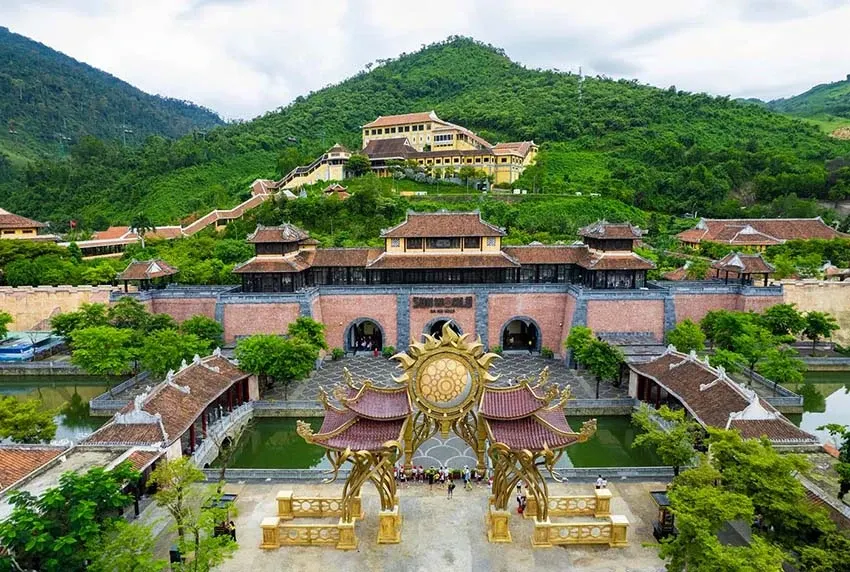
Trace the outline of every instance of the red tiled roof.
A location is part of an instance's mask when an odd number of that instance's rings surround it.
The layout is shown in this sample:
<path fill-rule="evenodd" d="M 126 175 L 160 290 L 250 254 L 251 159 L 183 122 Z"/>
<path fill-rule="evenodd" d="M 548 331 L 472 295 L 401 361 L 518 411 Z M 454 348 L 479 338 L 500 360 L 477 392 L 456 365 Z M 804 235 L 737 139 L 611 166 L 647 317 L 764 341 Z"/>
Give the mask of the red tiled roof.
<path fill-rule="evenodd" d="M 165 443 L 166 439 L 163 434 L 159 423 L 117 423 L 111 421 L 87 437 L 82 443 L 89 444 L 151 445 Z"/>
<path fill-rule="evenodd" d="M 380 449 L 388 440 L 401 440 L 401 432 L 405 419 L 383 420 L 379 421 L 365 418 L 359 418 L 354 423 L 339 433 L 327 439 L 324 444 L 331 448 L 343 450 L 347 448 L 355 449 L 375 450 Z"/>
<path fill-rule="evenodd" d="M 662 278 L 666 280 L 677 281 L 687 280 L 687 275 L 688 269 L 687 264 L 672 271 L 663 274 Z"/>
<path fill-rule="evenodd" d="M 738 430 L 744 439 L 767 437 L 771 441 L 782 441 L 799 440 L 809 436 L 784 417 L 775 419 L 759 420 L 732 420 L 729 428 Z"/>
<path fill-rule="evenodd" d="M 572 264 L 577 262 L 588 255 L 588 247 L 583 244 L 580 245 L 551 245 L 529 246 L 505 246 L 502 250 L 512 258 L 516 260 L 522 265 L 533 264 Z"/>
<path fill-rule="evenodd" d="M 179 226 L 158 226 L 152 231 L 148 231 L 145 236 L 149 237 L 160 238 L 166 240 L 174 239 L 183 236 L 183 229 Z"/>
<path fill-rule="evenodd" d="M 553 449 L 564 447 L 578 440 L 578 436 L 571 431 L 562 411 L 553 411 L 539 415 L 534 415 L 517 420 L 498 420 L 485 418 L 493 441 L 502 443 L 513 449 L 541 450 L 546 446 Z"/>
<path fill-rule="evenodd" d="M 35 445 L 2 445 L 0 449 L 0 492 L 54 459 L 68 449 L 64 447 L 55 447 Z"/>
<path fill-rule="evenodd" d="M 775 272 L 775 267 L 765 261 L 760 254 L 745 254 L 732 252 L 728 254 L 720 260 L 712 264 L 712 268 L 727 271 L 735 272 L 736 274 L 771 273 Z"/>
<path fill-rule="evenodd" d="M 701 219 L 696 227 L 679 233 L 678 237 L 682 242 L 697 243 L 704 240 L 729 244 L 754 245 L 769 245 L 782 243 L 787 240 L 802 239 L 815 239 L 850 238 L 850 236 L 839 232 L 824 223 L 820 217 L 808 219 Z"/>
<path fill-rule="evenodd" d="M 298 242 L 308 238 L 308 234 L 301 229 L 293 225 L 287 223 L 279 226 L 268 226 L 258 225 L 254 232 L 247 237 L 247 242 L 252 243 L 283 243 Z"/>
<path fill-rule="evenodd" d="M 588 257 L 578 261 L 578 265 L 591 270 L 646 270 L 655 268 L 655 264 L 634 252 L 620 253 L 602 252 L 604 253 L 594 253 Z"/>
<path fill-rule="evenodd" d="M 510 154 L 525 157 L 534 145 L 535 145 L 533 141 L 524 141 L 522 142 L 509 142 L 499 143 L 493 146 L 492 149 L 493 153 L 497 155 L 505 155 Z"/>
<path fill-rule="evenodd" d="M 369 264 L 369 269 L 431 269 L 435 268 L 444 269 L 485 268 L 507 268 L 520 266 L 506 255 L 500 252 L 489 254 L 383 254 Z"/>
<path fill-rule="evenodd" d="M 139 261 L 133 260 L 124 271 L 117 275 L 117 280 L 140 280 L 151 279 L 173 275 L 178 273 L 177 269 L 172 267 L 160 259 L 154 259 L 146 261 Z"/>
<path fill-rule="evenodd" d="M 165 451 L 164 450 L 154 451 L 143 451 L 133 451 L 127 458 L 127 459 L 135 470 L 141 472 L 147 468 L 155 461 L 159 458 L 164 455 Z"/>
<path fill-rule="evenodd" d="M 297 273 L 309 268 L 316 251 L 303 251 L 295 254 L 283 255 L 265 255 L 257 256 L 243 263 L 236 265 L 232 272 L 237 273 Z"/>
<path fill-rule="evenodd" d="M 357 416 L 352 410 L 346 409 L 340 411 L 332 407 L 326 407 L 322 424 L 316 435 L 317 439 L 320 440 L 325 436 L 336 431 L 350 422 L 354 420 Z"/>
<path fill-rule="evenodd" d="M 312 266 L 317 267 L 365 267 L 373 260 L 379 257 L 384 251 L 380 249 L 358 248 L 326 248 L 315 250 L 315 256 L 312 261 Z"/>
<path fill-rule="evenodd" d="M 698 359 L 673 351 L 669 351 L 651 362 L 629 364 L 630 368 L 637 373 L 653 379 L 681 402 L 694 418 L 703 425 L 724 429 L 728 427 L 739 428 L 750 433 L 770 430 L 765 436 L 774 441 L 793 439 L 805 441 L 815 440 L 811 435 L 795 427 L 769 404 L 760 398 L 753 396 L 757 403 L 753 403 L 745 390 Z M 772 419 L 758 419 L 758 424 L 750 419 L 734 419 L 734 414 L 740 414 L 752 405 L 760 406 Z"/>
<path fill-rule="evenodd" d="M 582 228 L 577 232 L 581 236 L 602 239 L 638 239 L 643 235 L 640 229 L 628 223 L 612 223 L 602 220 Z"/>
<path fill-rule="evenodd" d="M 103 231 L 97 231 L 93 233 L 92 240 L 110 240 L 124 238 L 129 233 L 130 229 L 128 226 L 111 226 Z"/>
<path fill-rule="evenodd" d="M 362 152 L 373 160 L 404 159 L 411 155 L 416 153 L 416 149 L 409 142 L 407 138 L 401 137 L 402 138 L 381 139 L 371 140 L 364 148 Z"/>
<path fill-rule="evenodd" d="M 18 215 L 9 212 L 1 208 L 0 209 L 0 228 L 8 229 L 25 228 L 42 228 L 47 226 L 46 224 Z"/>
<path fill-rule="evenodd" d="M 479 403 L 479 413 L 487 418 L 501 420 L 516 419 L 528 416 L 538 411 L 547 405 L 546 398 L 538 397 L 529 386 L 525 384 L 507 388 L 485 387 Z"/>
<path fill-rule="evenodd" d="M 445 124 L 445 122 L 439 119 L 434 111 L 385 116 L 381 116 L 369 123 L 363 125 L 363 128 L 381 127 L 408 124 L 434 122 Z"/>
<path fill-rule="evenodd" d="M 394 390 L 385 390 L 377 389 L 366 383 L 359 391 L 349 387 L 349 398 L 343 401 L 344 406 L 353 411 L 361 417 L 377 420 L 398 419 L 403 419 L 412 411 L 406 388 L 402 387 Z"/>
<path fill-rule="evenodd" d="M 396 226 L 382 232 L 381 236 L 385 238 L 402 237 L 476 237 L 505 236 L 504 230 L 482 220 L 479 212 L 433 213 L 419 213 L 409 212 L 405 221 Z"/>

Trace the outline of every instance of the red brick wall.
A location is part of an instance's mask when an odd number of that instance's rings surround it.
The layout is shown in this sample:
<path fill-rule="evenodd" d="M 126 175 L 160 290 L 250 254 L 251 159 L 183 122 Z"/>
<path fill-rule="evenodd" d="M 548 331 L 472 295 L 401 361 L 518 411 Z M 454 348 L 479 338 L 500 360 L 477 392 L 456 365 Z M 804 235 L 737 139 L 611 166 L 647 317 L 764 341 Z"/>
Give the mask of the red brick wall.
<path fill-rule="evenodd" d="M 323 322 L 321 302 L 319 297 L 316 297 L 311 304 L 311 310 L 313 319 L 319 322 Z"/>
<path fill-rule="evenodd" d="M 747 296 L 746 297 L 742 296 L 743 307 L 742 308 L 743 311 L 749 311 L 762 312 L 768 308 L 777 304 L 780 304 L 784 302 L 784 297 L 774 296 L 765 296 L 761 297 Z"/>
<path fill-rule="evenodd" d="M 224 304 L 224 334 L 226 342 L 231 342 L 238 336 L 257 334 L 282 334 L 286 332 L 288 325 L 300 316 L 300 308 L 298 303 L 268 303 L 266 304 Z"/>
<path fill-rule="evenodd" d="M 653 332 L 659 340 L 663 339 L 664 327 L 664 311 L 663 300 L 588 300 L 588 314 L 587 325 L 595 332 Z"/>
<path fill-rule="evenodd" d="M 383 344 L 397 346 L 396 315 L 396 295 L 373 295 L 366 294 L 362 295 L 349 295 L 319 296 L 319 304 L 321 320 L 326 326 L 325 334 L 328 345 L 332 348 L 336 347 L 345 348 L 344 338 L 345 332 L 352 321 L 362 318 L 369 318 L 376 321 L 382 329 L 384 337 Z"/>
<path fill-rule="evenodd" d="M 724 309 L 729 310 L 742 310 L 738 306 L 740 302 L 740 296 L 733 294 L 719 294 L 715 295 L 676 295 L 674 298 L 674 304 L 677 323 L 687 319 L 698 322 L 705 316 L 708 311 Z"/>
<path fill-rule="evenodd" d="M 560 342 L 557 349 L 552 348 L 556 354 L 563 355 L 565 351 L 565 349 L 563 345 L 569 334 L 573 320 L 576 304 L 576 299 L 572 296 L 568 294 L 565 299 L 565 308 L 563 321 L 563 325 L 560 336 Z"/>
<path fill-rule="evenodd" d="M 182 322 L 196 315 L 202 315 L 215 320 L 215 314 L 216 300 L 213 298 L 178 298 L 176 299 L 154 299 L 150 301 L 149 311 L 153 313 L 163 313 L 168 314 L 178 322 Z"/>
<path fill-rule="evenodd" d="M 491 347 L 502 344 L 502 326 L 513 318 L 523 316 L 530 318 L 536 321 L 541 331 L 541 347 L 547 347 L 560 354 L 564 328 L 564 321 L 567 314 L 567 299 L 572 299 L 566 294 L 490 294 L 489 299 L 488 317 L 489 321 L 488 330 L 489 343 Z M 569 309 L 569 318 L 571 321 L 573 309 Z"/>
<path fill-rule="evenodd" d="M 463 334 L 472 334 L 473 338 L 477 336 L 475 329 L 475 309 L 476 301 L 474 295 L 469 295 L 429 293 L 420 297 L 435 298 L 447 297 L 452 298 L 468 296 L 472 298 L 472 305 L 468 308 L 452 308 L 455 312 L 449 313 L 445 308 L 414 308 L 412 296 L 410 300 L 410 342 L 422 341 L 425 327 L 430 321 L 437 319 L 450 319 L 458 324 Z"/>

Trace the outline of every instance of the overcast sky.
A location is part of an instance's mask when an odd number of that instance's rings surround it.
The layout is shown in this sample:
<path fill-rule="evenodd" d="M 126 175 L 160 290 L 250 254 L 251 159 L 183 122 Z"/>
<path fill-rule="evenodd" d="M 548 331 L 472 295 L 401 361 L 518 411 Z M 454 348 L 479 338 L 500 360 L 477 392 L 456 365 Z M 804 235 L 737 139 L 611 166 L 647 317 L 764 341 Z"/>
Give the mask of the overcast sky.
<path fill-rule="evenodd" d="M 288 103 L 297 96 L 352 75 L 369 62 L 398 55 L 454 34 L 465 35 L 504 48 L 511 58 L 529 67 L 553 68 L 631 78 L 655 85 L 736 97 L 774 98 L 793 95 L 820 83 L 843 79 L 850 71 L 850 3 L 846 0 L 432 0 L 411 2 L 395 0 L 0 0 L 0 24 L 110 73 L 146 91 L 193 101 L 218 111 L 224 118 L 250 118 Z"/>

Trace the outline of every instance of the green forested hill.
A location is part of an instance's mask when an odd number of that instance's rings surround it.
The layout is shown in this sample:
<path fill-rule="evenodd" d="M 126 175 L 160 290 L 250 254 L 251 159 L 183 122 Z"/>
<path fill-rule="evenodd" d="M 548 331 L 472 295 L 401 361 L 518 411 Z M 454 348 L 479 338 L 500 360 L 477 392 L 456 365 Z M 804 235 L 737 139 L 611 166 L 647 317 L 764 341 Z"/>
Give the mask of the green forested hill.
<path fill-rule="evenodd" d="M 0 150 L 15 159 L 32 158 L 45 155 L 62 156 L 68 147 L 87 135 L 133 143 L 142 141 L 149 135 L 179 137 L 194 129 L 212 127 L 224 123 L 214 112 L 191 103 L 147 94 L 109 74 L 77 61 L 44 45 L 0 27 Z"/>
<path fill-rule="evenodd" d="M 651 87 L 632 81 L 588 78 L 552 71 L 527 69 L 509 60 L 501 50 L 464 38 L 454 38 L 380 64 L 343 82 L 299 98 L 291 104 L 252 121 L 209 130 L 205 138 L 189 135 L 174 142 L 154 137 L 136 150 L 94 140 L 80 141 L 67 161 L 42 161 L 10 176 L 0 186 L 0 205 L 12 211 L 59 224 L 73 217 L 89 227 L 125 221 L 138 209 L 143 209 L 158 223 L 172 222 L 194 211 L 236 203 L 254 178 L 273 176 L 338 141 L 358 148 L 360 126 L 380 115 L 435 109 L 442 118 L 470 127 L 493 142 L 531 138 L 542 144 L 538 165 L 528 170 L 517 186 L 546 193 L 595 192 L 640 208 L 679 214 L 688 211 L 718 215 L 749 213 L 801 215 L 798 197 L 825 198 L 832 187 L 845 183 L 827 168 L 827 161 L 850 154 L 850 144 L 826 137 L 816 126 L 757 107 L 721 98 Z"/>
<path fill-rule="evenodd" d="M 850 74 L 847 79 L 826 84 L 820 84 L 805 92 L 789 98 L 778 99 L 769 102 L 765 105 L 772 110 L 809 119 L 819 124 L 830 133 L 838 127 L 850 125 Z"/>

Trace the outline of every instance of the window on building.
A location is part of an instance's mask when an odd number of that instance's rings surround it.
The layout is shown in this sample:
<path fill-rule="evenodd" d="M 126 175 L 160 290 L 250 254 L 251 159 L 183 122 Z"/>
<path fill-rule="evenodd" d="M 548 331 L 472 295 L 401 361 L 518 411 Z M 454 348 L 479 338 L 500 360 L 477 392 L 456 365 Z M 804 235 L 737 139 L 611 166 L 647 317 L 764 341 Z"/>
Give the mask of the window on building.
<path fill-rule="evenodd" d="M 475 163 L 481 163 L 482 161 L 481 157 L 475 157 Z"/>
<path fill-rule="evenodd" d="M 507 158 L 503 157 L 502 159 L 501 157 L 501 163 L 505 163 L 507 162 Z"/>
<path fill-rule="evenodd" d="M 496 245 L 496 237 L 487 237 L 487 241 L 486 243 L 488 247 L 495 247 Z"/>
<path fill-rule="evenodd" d="M 427 136 L 426 137 L 426 142 L 430 142 L 430 135 L 429 135 Z"/>
<path fill-rule="evenodd" d="M 460 238 L 427 238 L 427 249 L 456 249 L 460 248 Z"/>
<path fill-rule="evenodd" d="M 377 134 L 379 135 L 383 134 L 382 129 L 377 129 Z"/>
<path fill-rule="evenodd" d="M 464 249 L 480 249 L 481 245 L 481 241 L 480 237 L 465 237 L 463 240 L 463 245 Z"/>
<path fill-rule="evenodd" d="M 435 160 L 435 164 L 441 164 L 442 160 L 443 159 L 438 158 L 436 159 Z"/>
<path fill-rule="evenodd" d="M 472 158 L 467 158 L 466 162 L 467 164 L 471 164 L 473 162 Z"/>
<path fill-rule="evenodd" d="M 422 250 L 423 246 L 423 238 L 406 238 L 406 250 Z"/>
<path fill-rule="evenodd" d="M 391 247 L 394 248 L 399 248 L 400 246 L 400 239 L 398 238 L 391 238 Z"/>
<path fill-rule="evenodd" d="M 458 164 L 456 163 L 460 163 L 460 158 L 455 157 L 453 160 L 453 163 Z"/>

